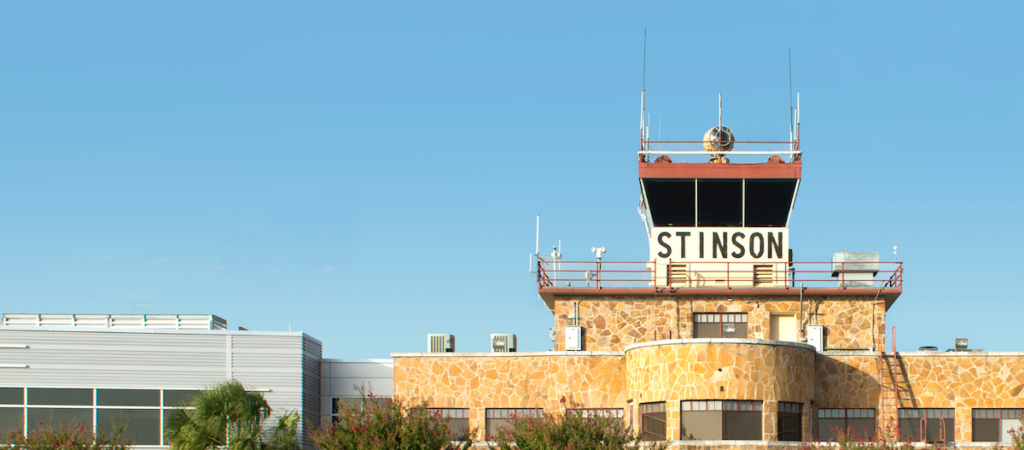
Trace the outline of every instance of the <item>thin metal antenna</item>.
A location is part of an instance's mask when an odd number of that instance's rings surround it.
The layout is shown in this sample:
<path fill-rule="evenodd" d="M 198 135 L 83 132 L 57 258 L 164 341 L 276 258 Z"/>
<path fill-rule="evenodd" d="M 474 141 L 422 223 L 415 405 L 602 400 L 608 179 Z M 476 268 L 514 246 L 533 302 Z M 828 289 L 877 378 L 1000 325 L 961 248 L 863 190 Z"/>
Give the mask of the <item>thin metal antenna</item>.
<path fill-rule="evenodd" d="M 646 139 L 645 106 L 645 88 L 646 66 L 646 28 L 645 26 L 643 56 L 642 77 L 641 109 L 640 133 L 641 131 L 641 150 L 648 150 L 645 143 Z M 642 161 L 647 162 L 649 155 L 644 154 Z"/>
<path fill-rule="evenodd" d="M 721 133 L 722 121 L 722 94 L 720 91 L 719 96 L 719 100 L 718 104 L 719 108 L 719 125 L 718 123 L 719 129 L 719 133 Z"/>
<path fill-rule="evenodd" d="M 536 218 L 536 234 L 535 251 L 535 255 L 539 255 L 539 231 L 540 215 L 538 214 Z"/>
<path fill-rule="evenodd" d="M 789 97 L 790 109 L 789 111 L 790 127 L 789 131 L 790 135 L 790 151 L 793 151 L 793 132 L 794 134 L 793 125 L 793 113 L 794 115 L 793 106 L 792 83 L 792 67 L 791 48 L 789 51 Z"/>
<path fill-rule="evenodd" d="M 646 63 L 646 28 L 645 26 L 644 41 L 643 62 L 643 72 L 642 89 L 645 90 L 645 85 Z"/>

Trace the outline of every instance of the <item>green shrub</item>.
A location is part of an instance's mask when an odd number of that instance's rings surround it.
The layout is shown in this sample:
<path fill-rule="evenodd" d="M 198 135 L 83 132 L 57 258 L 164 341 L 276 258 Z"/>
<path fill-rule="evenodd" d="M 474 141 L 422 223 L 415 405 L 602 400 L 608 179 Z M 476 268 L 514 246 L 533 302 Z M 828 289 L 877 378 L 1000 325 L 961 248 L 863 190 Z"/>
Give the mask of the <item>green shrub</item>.
<path fill-rule="evenodd" d="M 62 422 L 58 428 L 43 428 L 25 434 L 20 430 L 8 431 L 2 435 L 2 444 L 13 450 L 127 450 L 131 448 L 132 443 L 123 436 L 125 426 L 115 428 L 113 433 L 108 435 L 101 430 L 93 434 L 90 427 L 80 424 L 72 426 L 65 426 Z"/>
<path fill-rule="evenodd" d="M 663 444 L 646 442 L 641 445 L 640 435 L 635 436 L 622 419 L 582 413 L 583 407 L 571 400 L 567 403 L 565 398 L 560 399 L 563 409 L 561 414 L 543 414 L 538 418 L 531 417 L 515 418 L 512 426 L 500 430 L 498 436 L 488 437 L 496 442 L 499 450 L 617 450 L 631 448 L 660 449 L 665 448 Z"/>
<path fill-rule="evenodd" d="M 357 404 L 342 403 L 340 412 L 333 423 L 326 423 L 310 432 L 310 437 L 320 450 L 445 450 L 467 449 L 471 446 L 470 442 L 453 443 L 453 437 L 449 432 L 446 420 L 422 404 L 407 406 L 400 400 L 394 400 L 390 398 L 377 398 L 360 390 L 361 398 Z"/>
<path fill-rule="evenodd" d="M 298 450 L 296 440 L 299 417 L 296 412 L 286 412 L 268 432 L 263 426 L 271 415 L 271 409 L 262 392 L 248 391 L 239 381 L 231 380 L 200 391 L 190 402 L 191 409 L 176 409 L 170 413 L 165 434 L 172 450 L 202 450 L 214 448 L 232 450 Z"/>

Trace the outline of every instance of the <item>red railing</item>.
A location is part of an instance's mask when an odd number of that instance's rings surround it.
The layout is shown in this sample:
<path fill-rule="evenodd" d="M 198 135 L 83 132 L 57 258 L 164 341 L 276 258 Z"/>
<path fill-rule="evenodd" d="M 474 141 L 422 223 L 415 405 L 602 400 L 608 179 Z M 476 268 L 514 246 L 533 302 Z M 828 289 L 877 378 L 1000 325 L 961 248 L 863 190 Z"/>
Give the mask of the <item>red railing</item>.
<path fill-rule="evenodd" d="M 606 288 L 626 288 L 649 289 L 660 288 L 683 289 L 691 288 L 710 289 L 790 289 L 802 285 L 806 288 L 853 289 L 877 289 L 901 291 L 903 282 L 903 262 L 722 262 L 608 261 L 552 261 L 541 259 L 537 263 L 537 282 L 540 289 L 581 288 L 599 289 Z"/>

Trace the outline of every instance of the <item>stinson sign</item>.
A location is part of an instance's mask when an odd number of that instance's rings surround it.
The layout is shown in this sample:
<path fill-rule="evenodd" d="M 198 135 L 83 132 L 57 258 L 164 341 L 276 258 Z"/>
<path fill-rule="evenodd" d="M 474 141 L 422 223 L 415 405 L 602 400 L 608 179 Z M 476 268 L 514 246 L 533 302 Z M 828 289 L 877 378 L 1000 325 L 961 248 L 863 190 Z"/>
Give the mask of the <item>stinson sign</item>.
<path fill-rule="evenodd" d="M 650 260 L 701 261 L 772 262 L 788 262 L 788 228 L 769 227 L 759 228 L 741 227 L 729 228 L 707 227 L 653 227 L 650 239 Z"/>

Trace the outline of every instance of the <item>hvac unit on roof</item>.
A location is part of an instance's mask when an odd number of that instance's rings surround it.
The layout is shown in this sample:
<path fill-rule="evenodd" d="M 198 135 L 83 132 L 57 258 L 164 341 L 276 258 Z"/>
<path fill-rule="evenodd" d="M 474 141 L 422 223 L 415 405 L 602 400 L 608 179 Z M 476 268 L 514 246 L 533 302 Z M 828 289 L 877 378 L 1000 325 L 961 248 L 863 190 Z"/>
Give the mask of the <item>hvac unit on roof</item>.
<path fill-rule="evenodd" d="M 433 353 L 444 353 L 455 352 L 455 336 L 450 334 L 428 334 L 428 352 Z"/>
<path fill-rule="evenodd" d="M 491 347 L 491 351 L 497 353 L 516 352 L 516 335 L 512 334 L 490 334 Z"/>

